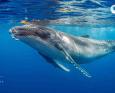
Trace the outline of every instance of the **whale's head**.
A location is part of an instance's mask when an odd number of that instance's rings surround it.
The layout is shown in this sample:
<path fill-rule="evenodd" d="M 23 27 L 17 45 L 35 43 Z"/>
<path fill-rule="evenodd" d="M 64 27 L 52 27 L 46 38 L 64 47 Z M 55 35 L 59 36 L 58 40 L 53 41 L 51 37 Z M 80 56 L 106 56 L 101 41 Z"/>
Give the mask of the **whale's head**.
<path fill-rule="evenodd" d="M 21 40 L 21 41 L 26 43 L 30 45 L 31 43 L 32 47 L 34 45 L 35 47 L 35 44 L 41 44 L 46 43 L 44 44 L 48 43 L 46 44 L 50 43 L 48 41 L 51 37 L 51 36 L 54 32 L 51 30 L 47 28 L 41 26 L 37 26 L 31 25 L 33 26 L 29 25 L 24 25 L 22 26 L 16 26 L 10 29 L 10 32 L 13 38 L 15 38 L 17 40 Z"/>

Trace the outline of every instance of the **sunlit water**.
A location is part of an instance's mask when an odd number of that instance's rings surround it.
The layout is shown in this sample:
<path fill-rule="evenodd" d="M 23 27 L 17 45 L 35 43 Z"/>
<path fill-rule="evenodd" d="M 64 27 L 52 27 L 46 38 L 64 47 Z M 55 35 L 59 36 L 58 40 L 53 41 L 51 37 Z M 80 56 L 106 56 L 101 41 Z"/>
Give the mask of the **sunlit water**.
<path fill-rule="evenodd" d="M 16 25 L 20 25 L 19 21 L 23 19 L 28 18 L 29 20 L 34 19 L 45 19 L 56 20 L 69 19 L 63 22 L 58 21 L 57 25 L 50 24 L 49 27 L 53 28 L 53 29 L 68 33 L 77 36 L 85 35 L 89 35 L 90 37 L 91 38 L 101 40 L 115 40 L 115 24 L 114 26 L 115 15 L 111 13 L 109 9 L 112 4 L 114 4 L 114 1 L 100 0 L 95 0 L 98 2 L 94 2 L 94 0 L 73 0 L 75 1 L 71 3 L 63 2 L 64 1 L 57 2 L 56 0 L 52 1 L 46 0 L 44 2 L 39 0 L 40 1 L 34 0 L 18 0 L 12 1 L 14 0 L 9 0 L 9 2 L 1 2 L 0 5 L 0 24 L 1 22 L 0 29 L 0 93 L 73 93 L 115 93 L 115 53 L 109 54 L 110 55 L 104 57 L 89 64 L 82 65 L 92 76 L 92 78 L 88 78 L 83 76 L 79 71 L 73 71 L 69 73 L 64 72 L 54 67 L 45 61 L 43 57 L 42 57 L 33 49 L 27 45 L 19 41 L 12 39 L 9 33 L 9 29 L 14 26 Z M 65 7 L 66 5 L 68 6 L 72 6 L 67 13 L 65 10 L 59 8 Z M 49 13 L 46 17 L 47 12 L 51 12 L 53 13 Z M 72 22 L 74 21 L 74 25 Z M 75 21 L 76 18 L 77 21 Z"/>

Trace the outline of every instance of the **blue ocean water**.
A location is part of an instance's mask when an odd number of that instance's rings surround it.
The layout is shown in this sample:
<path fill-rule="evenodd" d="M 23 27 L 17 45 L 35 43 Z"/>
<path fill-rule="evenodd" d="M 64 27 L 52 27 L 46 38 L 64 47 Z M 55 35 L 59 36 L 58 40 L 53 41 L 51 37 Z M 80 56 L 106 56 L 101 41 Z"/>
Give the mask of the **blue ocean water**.
<path fill-rule="evenodd" d="M 73 24 L 73 21 L 69 21 L 68 25 L 64 23 L 60 23 L 57 25 L 50 25 L 51 28 L 65 32 L 76 36 L 83 35 L 90 35 L 90 37 L 95 39 L 102 40 L 115 40 L 115 24 L 114 26 L 115 15 L 111 13 L 109 8 L 113 3 L 114 5 L 114 0 L 110 1 L 106 0 L 95 0 L 96 2 L 93 0 L 73 0 L 71 5 L 70 0 L 65 1 L 63 0 L 59 2 L 58 0 L 43 0 L 45 1 L 37 0 L 5 0 L 0 0 L 0 54 L 0 93 L 73 93 L 115 93 L 115 53 L 110 54 L 102 58 L 91 63 L 82 65 L 92 76 L 92 78 L 88 78 L 83 76 L 79 71 L 73 71 L 69 73 L 65 72 L 62 71 L 54 67 L 50 64 L 46 62 L 44 58 L 39 55 L 36 51 L 27 45 L 19 41 L 14 40 L 9 33 L 9 29 L 14 26 L 16 25 L 20 25 L 19 21 L 24 19 L 25 17 L 29 20 L 34 19 L 38 19 L 43 20 L 41 19 L 55 20 L 67 18 L 71 20 L 70 18 L 74 18 L 79 20 Z M 75 7 L 69 7 L 69 11 L 67 6 L 73 6 Z M 67 10 L 63 9 L 67 8 Z"/>

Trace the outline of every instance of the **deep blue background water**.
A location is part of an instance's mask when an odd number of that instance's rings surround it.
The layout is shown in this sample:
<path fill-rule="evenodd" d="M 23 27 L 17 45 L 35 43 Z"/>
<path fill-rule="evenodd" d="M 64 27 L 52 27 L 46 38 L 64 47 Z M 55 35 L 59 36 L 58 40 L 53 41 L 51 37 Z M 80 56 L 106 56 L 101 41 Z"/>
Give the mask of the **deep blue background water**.
<path fill-rule="evenodd" d="M 85 77 L 78 72 L 80 71 L 73 71 L 69 73 L 64 72 L 54 67 L 46 62 L 35 50 L 19 41 L 12 39 L 8 31 L 12 27 L 16 25 L 19 25 L 19 21 L 25 17 L 27 17 L 30 19 L 36 18 L 39 19 L 53 19 L 51 18 L 56 19 L 62 18 L 66 16 L 68 17 L 70 16 L 69 14 L 57 13 L 58 14 L 52 13 L 56 15 L 54 16 L 50 15 L 46 16 L 44 11 L 41 10 L 42 8 L 47 9 L 42 6 L 38 5 L 51 4 L 52 2 L 46 1 L 48 2 L 46 2 L 34 0 L 27 1 L 29 0 L 18 0 L 12 1 L 14 0 L 7 0 L 10 2 L 1 2 L 0 5 L 0 17 L 1 22 L 0 27 L 0 93 L 73 93 L 115 93 L 115 53 L 109 54 L 109 55 L 89 64 L 81 65 L 85 67 L 88 71 L 94 77 L 90 78 Z M 111 14 L 108 13 L 110 12 L 106 12 L 108 16 L 105 17 L 102 13 L 102 17 L 108 22 L 108 21 L 112 23 L 113 24 L 107 24 L 106 22 L 102 24 L 98 24 L 103 20 L 98 20 L 94 18 L 97 23 L 95 26 L 90 23 L 91 21 L 88 22 L 89 24 L 82 23 L 82 25 L 59 25 L 53 26 L 55 25 L 50 25 L 52 28 L 75 35 L 82 35 L 86 34 L 90 35 L 91 38 L 102 40 L 115 40 L 115 28 L 114 23 L 113 25 L 115 15 Z M 103 3 L 105 4 L 107 9 L 108 8 L 115 2 L 107 1 Z M 83 4 L 79 4 L 79 6 L 83 5 L 82 8 L 83 8 L 85 3 L 85 8 L 87 11 L 86 7 L 89 8 L 91 7 L 86 5 L 87 1 Z M 25 13 L 23 10 L 24 7 L 29 8 L 27 12 Z M 58 6 L 57 7 L 61 6 L 60 4 L 56 4 L 58 3 L 54 1 L 52 5 L 53 7 L 54 3 Z M 91 17 L 92 12 L 90 15 L 85 15 L 80 16 L 81 18 L 87 16 Z M 102 7 L 104 6 L 99 6 L 97 5 L 93 8 L 96 9 L 96 7 Z M 53 12 L 54 12 L 58 9 L 54 8 Z M 10 11 L 5 8 L 11 9 L 11 11 Z M 33 7 L 36 10 L 32 11 Z M 76 16 L 77 13 L 75 14 L 71 16 Z M 62 15 L 57 15 L 60 14 Z"/>

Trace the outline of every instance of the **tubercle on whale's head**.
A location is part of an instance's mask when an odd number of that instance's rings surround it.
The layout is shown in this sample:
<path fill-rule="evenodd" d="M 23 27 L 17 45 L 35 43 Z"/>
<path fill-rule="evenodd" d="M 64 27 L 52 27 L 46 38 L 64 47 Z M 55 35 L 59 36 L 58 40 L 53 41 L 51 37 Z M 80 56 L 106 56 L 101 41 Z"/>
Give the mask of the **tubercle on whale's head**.
<path fill-rule="evenodd" d="M 31 25 L 25 25 L 21 26 L 16 26 L 10 29 L 10 32 L 13 38 L 19 39 L 24 38 L 31 37 L 29 36 L 39 37 L 39 38 L 44 40 L 50 37 L 51 32 L 48 30 L 47 30 L 43 27 Z"/>

